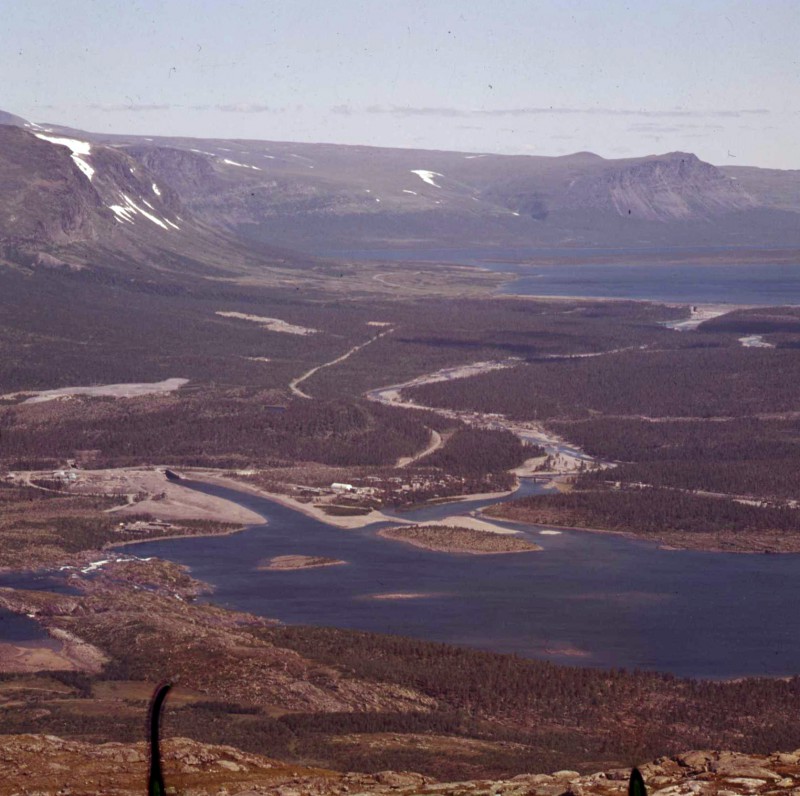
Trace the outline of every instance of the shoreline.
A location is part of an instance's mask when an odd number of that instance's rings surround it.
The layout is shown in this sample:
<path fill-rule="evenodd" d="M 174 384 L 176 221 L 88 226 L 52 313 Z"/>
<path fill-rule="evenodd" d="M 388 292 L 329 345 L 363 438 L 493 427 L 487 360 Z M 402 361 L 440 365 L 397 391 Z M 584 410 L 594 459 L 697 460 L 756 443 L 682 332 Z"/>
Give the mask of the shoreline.
<path fill-rule="evenodd" d="M 233 536 L 251 527 L 268 524 L 267 517 L 226 498 L 194 492 L 195 500 L 184 500 L 193 490 L 181 488 L 181 482 L 168 482 L 155 466 L 89 472 L 100 478 L 119 476 L 134 480 L 158 477 L 158 488 L 170 491 L 170 501 L 146 501 L 113 509 L 109 513 L 123 516 L 127 513 L 139 513 L 143 510 L 157 518 L 176 521 L 183 519 L 214 519 L 237 526 L 220 532 L 178 533 L 120 541 L 110 541 L 97 550 L 84 552 L 101 554 L 105 551 L 122 549 L 153 542 Z M 768 541 L 760 546 L 750 545 L 745 548 L 724 546 L 702 538 L 693 543 L 682 536 L 676 539 L 669 535 L 657 537 L 639 535 L 632 531 L 540 523 L 494 516 L 485 512 L 496 504 L 479 509 L 471 518 L 458 513 L 459 504 L 479 500 L 500 500 L 518 492 L 520 481 L 518 476 L 516 488 L 506 491 L 455 496 L 443 500 L 436 505 L 453 504 L 453 514 L 431 523 L 441 525 L 479 521 L 490 525 L 497 521 L 519 524 L 538 530 L 557 530 L 612 535 L 655 545 L 665 552 L 687 551 L 720 554 L 755 555 L 800 555 L 800 540 L 796 549 L 783 549 Z M 399 514 L 390 515 L 374 510 L 364 515 L 344 516 L 328 515 L 321 509 L 283 494 L 272 492 L 234 477 L 231 471 L 220 471 L 184 469 L 186 480 L 193 480 L 253 495 L 298 512 L 330 527 L 342 530 L 359 530 L 377 523 L 390 523 L 396 525 L 425 525 L 430 521 L 417 522 Z M 29 570 L 0 566 L 0 574 L 10 574 Z M 549 476 L 555 486 L 565 473 L 554 473 Z M 52 567 L 37 566 L 34 571 L 48 571 Z"/>
<path fill-rule="evenodd" d="M 775 306 L 770 304 L 752 304 L 730 303 L 723 301 L 711 301 L 691 300 L 681 301 L 670 299 L 647 298 L 616 296 L 595 296 L 560 294 L 556 295 L 500 292 L 503 288 L 511 285 L 515 282 L 525 278 L 524 274 L 515 274 L 513 279 L 504 282 L 491 294 L 490 299 L 523 299 L 545 302 L 551 301 L 556 303 L 573 302 L 612 302 L 641 303 L 657 305 L 678 309 L 684 307 L 724 307 L 726 312 L 742 309 L 753 309 L 762 307 Z"/>
<path fill-rule="evenodd" d="M 245 526 L 266 521 L 262 515 L 237 503 L 215 496 L 183 489 L 178 482 L 167 479 L 164 470 L 173 469 L 171 465 L 153 464 L 139 466 L 71 471 L 76 479 L 60 494 L 78 496 L 118 495 L 128 501 L 104 511 L 107 517 L 126 519 L 131 515 L 148 515 L 154 519 L 177 524 L 190 521 L 211 521 Z M 11 471 L 15 482 L 21 485 L 31 485 L 31 479 L 52 477 L 52 471 Z M 137 501 L 136 497 L 142 494 L 147 496 Z"/>
<path fill-rule="evenodd" d="M 359 529 L 378 522 L 398 522 L 394 518 L 375 510 L 363 515 L 341 516 L 327 514 L 321 509 L 310 504 L 303 503 L 287 495 L 271 492 L 246 481 L 240 481 L 225 471 L 217 472 L 184 470 L 187 474 L 192 475 L 190 479 L 250 494 L 276 503 L 285 507 L 296 511 L 330 526 L 342 529 Z"/>
<path fill-rule="evenodd" d="M 589 527 L 558 525 L 553 523 L 543 524 L 530 521 L 500 517 L 494 517 L 490 514 L 485 516 L 489 519 L 522 525 L 542 531 L 550 530 L 618 536 L 633 541 L 643 542 L 654 545 L 659 549 L 665 552 L 697 552 L 717 554 L 754 555 L 800 555 L 800 540 L 797 550 L 761 549 L 732 549 L 709 546 L 694 546 L 680 543 L 675 540 L 639 535 L 632 531 L 627 531 Z M 483 511 L 479 511 L 479 516 L 483 516 Z"/>
<path fill-rule="evenodd" d="M 665 552 L 702 552 L 716 554 L 757 555 L 771 554 L 780 555 L 800 555 L 800 542 L 797 550 L 783 550 L 772 547 L 764 547 L 756 549 L 727 548 L 711 544 L 686 544 L 685 537 L 678 540 L 665 537 L 642 536 L 632 531 L 540 523 L 494 516 L 485 513 L 491 506 L 479 509 L 474 516 L 461 515 L 457 513 L 458 504 L 475 500 L 494 499 L 499 500 L 514 494 L 520 487 L 508 491 L 458 496 L 436 505 L 454 504 L 454 513 L 439 520 L 418 522 L 401 516 L 391 516 L 375 510 L 366 515 L 346 516 L 329 515 L 317 507 L 302 503 L 288 496 L 268 491 L 255 485 L 240 481 L 223 471 L 184 470 L 188 480 L 193 480 L 250 494 L 270 501 L 340 530 L 358 530 L 374 524 L 384 522 L 396 525 L 414 525 L 480 522 L 491 525 L 497 522 L 515 523 L 539 530 L 555 530 L 610 535 L 654 545 Z M 155 538 L 124 541 L 108 545 L 102 550 L 122 548 L 144 543 L 193 538 L 209 538 L 235 535 L 254 525 L 269 524 L 264 516 L 252 511 L 261 520 L 219 533 L 185 534 L 174 534 Z M 495 533 L 514 533 L 505 529 L 498 529 Z M 231 505 L 232 501 L 222 498 L 215 498 Z M 560 476 L 556 475 L 552 477 L 554 484 Z"/>
<path fill-rule="evenodd" d="M 357 599 L 373 600 L 398 601 L 408 601 L 413 602 L 417 600 L 423 601 L 430 599 L 439 599 L 448 595 L 444 592 L 431 592 L 421 591 L 417 592 L 410 588 L 407 592 L 395 591 L 388 591 L 384 593 L 378 592 L 361 596 Z M 563 530 L 571 530 L 609 534 L 609 533 L 648 542 L 653 542 L 653 540 L 635 536 L 625 532 L 600 529 L 574 528 L 570 528 L 564 527 Z M 703 676 L 690 678 L 690 679 L 702 681 L 712 680 L 723 681 L 730 679 L 734 680 L 741 676 L 736 676 L 728 678 L 722 677 L 713 677 Z M 768 675 L 756 674 L 748 677 L 757 677 L 760 679 L 779 679 L 787 675 Z M 535 659 L 549 659 L 549 654 L 542 657 L 535 655 L 530 656 Z M 453 555 L 461 555 L 462 551 L 453 551 Z M 553 528 L 558 526 L 538 526 L 546 528 Z M 529 526 L 534 524 L 528 523 L 521 523 L 519 524 Z M 454 645 L 458 647 L 470 645 L 462 645 L 457 643 Z M 449 554 L 449 551 L 437 551 Z M 219 480 L 228 481 L 224 477 Z M 231 535 L 239 531 L 238 531 L 231 531 Z M 722 552 L 733 552 L 731 551 L 719 551 Z"/>
<path fill-rule="evenodd" d="M 243 525 L 243 526 L 219 532 L 220 533 L 209 532 L 199 533 L 171 534 L 158 537 L 154 536 L 147 538 L 110 543 L 103 547 L 102 550 L 110 550 L 154 542 L 185 539 L 218 538 L 231 536 L 243 532 L 254 525 Z M 268 522 L 265 518 L 262 524 L 266 525 Z"/>

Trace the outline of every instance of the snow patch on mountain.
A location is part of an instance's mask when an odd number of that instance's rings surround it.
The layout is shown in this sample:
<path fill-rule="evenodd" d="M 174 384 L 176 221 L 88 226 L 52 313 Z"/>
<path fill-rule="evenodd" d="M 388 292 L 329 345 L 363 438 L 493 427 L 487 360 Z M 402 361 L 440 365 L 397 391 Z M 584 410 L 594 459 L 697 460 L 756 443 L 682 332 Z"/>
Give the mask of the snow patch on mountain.
<path fill-rule="evenodd" d="M 134 223 L 134 215 L 138 213 L 165 230 L 170 231 L 168 224 L 174 228 L 178 229 L 177 225 L 165 219 L 162 219 L 144 209 L 135 203 L 127 194 L 121 193 L 124 204 L 109 205 L 109 207 L 115 214 L 118 221 L 125 221 L 129 223 Z M 153 206 L 145 200 L 142 201 L 153 210 Z"/>
<path fill-rule="evenodd" d="M 229 165 L 261 171 L 262 169 L 259 167 L 240 163 L 227 158 L 223 158 L 222 162 Z"/>
<path fill-rule="evenodd" d="M 73 154 L 89 156 L 91 150 L 91 145 L 87 142 L 82 141 L 75 139 L 63 138 L 45 135 L 40 133 L 35 133 L 36 137 L 58 145 L 67 146 L 71 150 Z"/>
<path fill-rule="evenodd" d="M 36 137 L 54 144 L 68 147 L 71 151 L 71 155 L 72 159 L 84 175 L 91 181 L 95 170 L 91 165 L 81 158 L 91 155 L 91 145 L 87 142 L 75 139 L 65 138 L 50 136 L 40 133 L 35 133 Z"/>
<path fill-rule="evenodd" d="M 440 173 L 428 170 L 411 170 L 411 173 L 415 174 L 421 178 L 426 183 L 438 188 L 442 187 L 434 181 L 434 177 L 444 177 L 444 175 Z"/>
<path fill-rule="evenodd" d="M 115 214 L 118 221 L 122 221 L 130 223 L 134 223 L 133 218 L 133 212 L 131 209 L 121 205 L 110 205 L 109 207 Z"/>

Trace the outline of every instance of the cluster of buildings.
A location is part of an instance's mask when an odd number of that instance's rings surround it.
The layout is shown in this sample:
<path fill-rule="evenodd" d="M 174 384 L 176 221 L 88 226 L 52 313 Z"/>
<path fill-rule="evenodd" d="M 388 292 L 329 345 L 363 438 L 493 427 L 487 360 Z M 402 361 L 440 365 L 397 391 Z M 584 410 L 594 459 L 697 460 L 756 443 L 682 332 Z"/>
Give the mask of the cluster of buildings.
<path fill-rule="evenodd" d="M 369 476 L 359 479 L 354 483 L 334 482 L 328 487 L 314 487 L 296 484 L 294 488 L 301 496 L 314 499 L 325 499 L 329 502 L 359 506 L 377 507 L 386 504 L 393 505 L 416 502 L 460 493 L 467 480 L 462 477 L 433 473 L 424 475 L 415 473 L 412 477 L 391 476 L 387 477 Z"/>

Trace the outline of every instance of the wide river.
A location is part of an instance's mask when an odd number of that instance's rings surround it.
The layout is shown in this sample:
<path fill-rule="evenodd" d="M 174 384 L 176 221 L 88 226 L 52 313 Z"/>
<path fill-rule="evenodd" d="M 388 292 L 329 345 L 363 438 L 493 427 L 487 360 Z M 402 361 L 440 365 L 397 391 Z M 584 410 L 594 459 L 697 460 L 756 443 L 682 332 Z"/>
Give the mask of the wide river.
<path fill-rule="evenodd" d="M 406 635 L 588 666 L 656 669 L 689 676 L 727 678 L 748 675 L 780 676 L 800 673 L 800 555 L 743 555 L 660 550 L 653 544 L 611 535 L 571 531 L 546 536 L 529 527 L 523 531 L 545 549 L 538 553 L 475 557 L 425 551 L 375 536 L 380 526 L 342 531 L 260 497 L 206 485 L 187 483 L 187 487 L 220 494 L 258 512 L 269 521 L 232 536 L 144 543 L 128 549 L 142 556 L 155 555 L 188 565 L 197 577 L 214 585 L 213 602 L 291 623 L 326 625 Z M 571 296 L 753 305 L 800 304 L 800 264 L 702 265 L 613 264 L 533 266 L 524 264 L 525 257 L 564 256 L 563 250 L 515 250 L 493 253 L 461 250 L 326 252 L 337 256 L 405 262 L 434 261 L 467 264 L 516 274 L 499 292 L 522 295 Z M 287 572 L 257 571 L 259 560 L 286 554 L 317 555 L 347 560 L 347 565 Z M 41 639 L 42 632 L 33 620 L 0 611 L 0 640 Z M 475 502 L 421 509 L 404 516 L 425 521 L 487 505 Z M 52 588 L 53 584 L 28 575 L 0 575 L 0 586 Z M 372 594 L 419 593 L 422 598 L 374 600 Z M 537 485 L 523 482 L 522 493 L 536 491 Z"/>
<path fill-rule="evenodd" d="M 214 585 L 213 602 L 290 623 L 334 626 L 405 635 L 586 666 L 640 668 L 707 678 L 727 678 L 748 675 L 783 676 L 800 672 L 800 555 L 744 555 L 662 550 L 653 544 L 608 534 L 566 531 L 558 535 L 542 535 L 539 529 L 527 527 L 525 533 L 545 550 L 541 552 L 490 556 L 454 555 L 427 551 L 376 537 L 377 524 L 360 530 L 340 530 L 269 500 L 216 486 L 187 482 L 186 486 L 230 499 L 263 515 L 268 522 L 231 536 L 142 543 L 126 550 L 141 556 L 155 555 L 190 566 L 195 576 Z M 258 571 L 259 560 L 287 554 L 323 556 L 346 560 L 347 565 L 286 572 Z M 424 520 L 480 508 L 488 501 L 425 508 L 404 516 Z M 372 599 L 372 594 L 427 594 L 417 599 Z M 523 482 L 522 495 L 542 489 L 537 484 Z"/>

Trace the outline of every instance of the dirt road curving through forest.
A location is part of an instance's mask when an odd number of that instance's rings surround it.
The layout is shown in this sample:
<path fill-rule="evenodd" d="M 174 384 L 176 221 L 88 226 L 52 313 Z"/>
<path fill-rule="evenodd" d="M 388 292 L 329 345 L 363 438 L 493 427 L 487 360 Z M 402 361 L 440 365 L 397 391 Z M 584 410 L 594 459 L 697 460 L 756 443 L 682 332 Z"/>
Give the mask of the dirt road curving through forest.
<path fill-rule="evenodd" d="M 356 345 L 340 356 L 328 362 L 315 366 L 290 382 L 289 387 L 291 392 L 297 396 L 306 399 L 312 399 L 312 396 L 300 389 L 299 385 L 307 380 L 316 373 L 321 370 L 335 365 L 347 359 L 351 356 L 367 346 L 375 342 L 382 337 L 394 331 L 394 328 L 388 328 L 363 343 Z"/>

